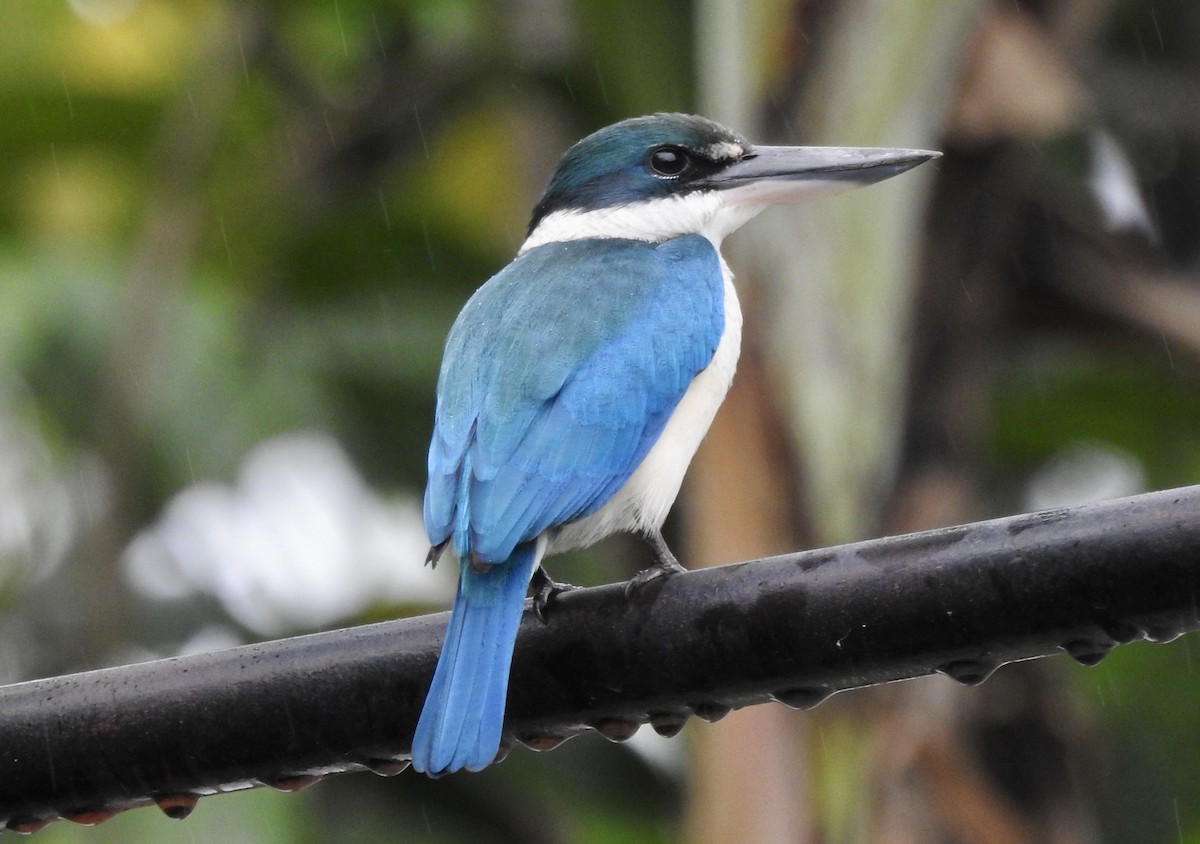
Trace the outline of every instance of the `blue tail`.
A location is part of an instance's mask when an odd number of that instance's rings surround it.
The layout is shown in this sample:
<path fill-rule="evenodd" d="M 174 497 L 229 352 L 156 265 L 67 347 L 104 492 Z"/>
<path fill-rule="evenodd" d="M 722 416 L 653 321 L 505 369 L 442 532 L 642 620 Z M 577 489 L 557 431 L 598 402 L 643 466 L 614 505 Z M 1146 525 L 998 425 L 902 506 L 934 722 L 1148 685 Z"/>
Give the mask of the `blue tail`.
<path fill-rule="evenodd" d="M 519 545 L 509 559 L 480 573 L 462 562 L 458 589 L 442 650 L 414 735 L 412 747 L 412 769 L 435 777 L 465 768 L 476 772 L 494 761 L 500 742 L 512 654 L 529 581 L 540 556 L 537 540 Z"/>

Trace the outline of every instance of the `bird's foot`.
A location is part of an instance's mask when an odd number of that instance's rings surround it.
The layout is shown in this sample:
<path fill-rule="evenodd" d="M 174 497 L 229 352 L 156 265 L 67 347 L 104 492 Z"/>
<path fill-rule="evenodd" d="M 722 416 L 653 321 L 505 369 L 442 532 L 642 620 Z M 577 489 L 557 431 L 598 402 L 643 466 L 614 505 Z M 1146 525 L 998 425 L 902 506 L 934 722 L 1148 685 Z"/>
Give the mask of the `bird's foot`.
<path fill-rule="evenodd" d="M 533 608 L 538 619 L 544 624 L 548 622 L 548 612 L 551 605 L 561 593 L 578 588 L 570 584 L 554 581 L 540 564 L 535 570 L 532 577 L 533 589 Z"/>
<path fill-rule="evenodd" d="M 686 571 L 668 547 L 660 531 L 656 530 L 652 533 L 647 534 L 646 538 L 653 550 L 656 559 L 652 565 L 634 575 L 625 585 L 624 590 L 627 598 L 652 581 L 662 577 L 679 573 Z"/>

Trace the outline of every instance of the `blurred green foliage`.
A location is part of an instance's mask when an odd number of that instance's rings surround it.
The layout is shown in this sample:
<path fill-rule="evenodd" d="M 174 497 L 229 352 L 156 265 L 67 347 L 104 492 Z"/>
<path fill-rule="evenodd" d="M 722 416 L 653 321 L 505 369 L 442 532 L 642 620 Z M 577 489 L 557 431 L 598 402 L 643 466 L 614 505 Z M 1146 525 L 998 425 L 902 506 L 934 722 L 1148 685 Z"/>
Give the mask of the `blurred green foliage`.
<path fill-rule="evenodd" d="M 473 0 L 283 2 L 74 0 L 14 6 L 0 37 L 0 304 L 0 446 L 20 429 L 46 449 L 30 472 L 78 502 L 70 521 L 29 527 L 30 541 L 0 548 L 0 563 L 8 566 L 1 666 L 12 680 L 171 651 L 204 624 L 231 624 L 212 600 L 158 606 L 130 590 L 119 564 L 124 547 L 182 489 L 197 480 L 233 481 L 249 449 L 268 438 L 300 429 L 331 432 L 376 489 L 414 493 L 421 488 L 442 340 L 469 293 L 512 256 L 553 159 L 573 138 L 633 112 L 687 108 L 692 84 L 689 2 L 495 3 Z M 92 831 L 60 822 L 38 835 L 49 841 L 393 841 L 398 829 L 431 841 L 667 841 L 678 802 L 672 785 L 629 753 L 594 769 L 578 761 L 601 746 L 597 740 L 550 761 L 556 780 L 521 751 L 502 769 L 456 783 L 355 777 L 296 796 L 256 790 L 207 801 L 182 825 L 151 809 L 127 813 Z M 78 460 L 103 467 L 103 482 L 82 489 Z M 71 551 L 51 565 L 46 549 L 67 543 Z M 30 488 L 28 479 L 0 491 L 10 497 Z"/>
<path fill-rule="evenodd" d="M 211 602 L 156 608 L 129 590 L 118 564 L 124 547 L 178 491 L 198 479 L 232 480 L 248 449 L 268 437 L 303 428 L 331 431 L 374 486 L 387 491 L 420 490 L 442 339 L 461 302 L 520 244 L 528 211 L 559 151 L 587 131 L 630 114 L 688 108 L 693 101 L 693 5 L 685 0 L 327 2 L 315 4 L 218 0 L 75 0 L 8 4 L 0 37 L 0 384 L 0 444 L 39 457 L 30 471 L 67 489 L 69 520 L 28 526 L 26 542 L 0 547 L 4 609 L 0 669 L 12 680 L 171 650 L 201 623 L 227 620 Z M 588 736 L 542 757 L 519 751 L 499 769 L 441 781 L 347 777 L 296 796 L 261 789 L 205 801 L 183 826 L 151 809 L 128 813 L 90 831 L 59 822 L 38 835 L 41 841 L 493 841 L 660 842 L 678 838 L 679 781 L 640 758 Z M 1200 404 L 1194 360 L 1174 361 L 1169 348 L 1145 343 L 1102 350 L 1076 345 L 1023 357 L 1007 371 L 996 396 L 990 465 L 1012 503 L 1028 474 L 1072 441 L 1104 441 L 1134 454 L 1152 488 L 1200 480 Z M 1094 784 L 1109 841 L 1200 841 L 1200 738 L 1193 642 L 1187 638 L 1170 646 L 1122 648 L 1098 668 L 1075 672 L 1099 757 Z M 1116 26 L 1149 44 L 1148 3 L 1117 3 Z M 27 494 L 42 487 L 21 476 L 0 495 Z M 86 482 L 88 465 L 103 466 L 103 483 Z"/>

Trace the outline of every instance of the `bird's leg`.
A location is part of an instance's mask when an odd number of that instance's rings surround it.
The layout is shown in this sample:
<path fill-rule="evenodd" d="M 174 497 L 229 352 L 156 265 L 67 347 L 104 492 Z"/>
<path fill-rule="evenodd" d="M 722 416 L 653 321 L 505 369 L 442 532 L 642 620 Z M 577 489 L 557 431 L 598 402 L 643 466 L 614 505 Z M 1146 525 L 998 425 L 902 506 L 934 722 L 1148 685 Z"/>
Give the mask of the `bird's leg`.
<path fill-rule="evenodd" d="M 543 566 L 539 564 L 532 575 L 533 595 L 533 608 L 539 620 L 544 624 L 548 622 L 548 610 L 559 594 L 577 588 L 571 584 L 554 581 L 548 574 Z"/>
<path fill-rule="evenodd" d="M 657 528 L 645 534 L 645 539 L 650 545 L 654 553 L 655 561 L 652 565 L 633 576 L 625 585 L 625 593 L 627 597 L 653 580 L 669 575 L 686 571 L 668 547 L 662 535 L 661 530 Z"/>

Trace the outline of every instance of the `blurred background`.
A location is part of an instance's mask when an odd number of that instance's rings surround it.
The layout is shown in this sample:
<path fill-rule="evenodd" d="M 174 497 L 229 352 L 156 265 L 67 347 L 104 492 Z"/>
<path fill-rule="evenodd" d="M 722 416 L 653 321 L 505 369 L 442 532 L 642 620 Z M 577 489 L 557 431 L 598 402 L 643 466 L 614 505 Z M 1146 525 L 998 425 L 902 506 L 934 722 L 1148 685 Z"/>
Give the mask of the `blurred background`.
<path fill-rule="evenodd" d="M 727 244 L 748 319 L 740 376 L 690 474 L 668 532 L 686 564 L 703 565 L 1200 481 L 1200 5 L 1188 0 L 749 0 L 325 0 L 313 3 L 219 0 L 55 0 L 7 5 L 0 55 L 0 677 L 7 682 L 440 609 L 452 597 L 453 565 L 426 570 L 419 507 L 441 341 L 470 291 L 510 259 L 557 155 L 580 136 L 620 118 L 661 110 L 701 111 L 760 141 L 943 148 L 944 160 L 864 192 L 763 216 Z M 480 775 L 334 778 L 297 795 L 260 790 L 208 799 L 182 824 L 143 808 L 89 830 L 60 821 L 37 835 L 46 842 L 971 842 L 1200 842 L 1200 681 L 1191 636 L 1165 646 L 1131 645 L 1086 670 L 1066 657 L 1006 668 L 973 690 L 940 676 L 836 697 L 805 714 L 772 703 L 687 727 L 674 741 L 641 734 L 624 746 L 586 735 L 544 755 L 521 749 Z M 555 563 L 555 577 L 587 584 L 623 579 L 647 560 L 640 544 L 620 539 Z"/>

